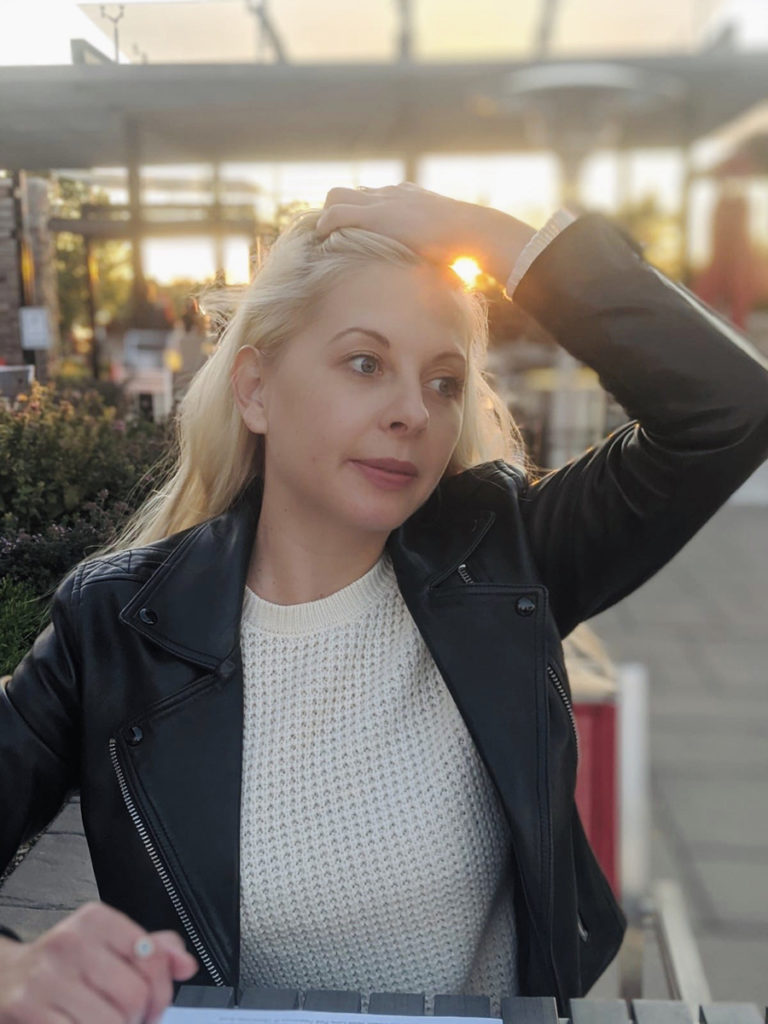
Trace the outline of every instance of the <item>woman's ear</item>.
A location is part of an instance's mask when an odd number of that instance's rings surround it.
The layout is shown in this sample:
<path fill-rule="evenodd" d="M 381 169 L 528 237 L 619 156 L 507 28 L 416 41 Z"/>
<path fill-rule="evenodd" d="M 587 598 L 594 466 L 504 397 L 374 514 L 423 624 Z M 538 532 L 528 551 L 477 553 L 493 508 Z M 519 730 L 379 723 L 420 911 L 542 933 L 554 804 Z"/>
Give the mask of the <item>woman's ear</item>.
<path fill-rule="evenodd" d="M 243 346 L 235 355 L 231 378 L 234 398 L 246 427 L 255 434 L 267 434 L 267 425 L 264 398 L 264 379 L 262 354 L 251 346 Z"/>

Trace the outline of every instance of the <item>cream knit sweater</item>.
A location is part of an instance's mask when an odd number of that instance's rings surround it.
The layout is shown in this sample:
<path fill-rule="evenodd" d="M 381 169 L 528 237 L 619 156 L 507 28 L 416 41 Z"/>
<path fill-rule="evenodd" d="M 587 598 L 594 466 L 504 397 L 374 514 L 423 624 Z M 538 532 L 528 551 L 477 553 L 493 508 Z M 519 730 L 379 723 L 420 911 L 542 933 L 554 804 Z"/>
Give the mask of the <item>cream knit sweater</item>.
<path fill-rule="evenodd" d="M 460 715 L 400 595 L 390 561 L 386 554 L 365 576 L 330 597 L 303 605 L 278 606 L 246 591 L 241 630 L 245 685 L 241 852 L 241 984 L 301 988 L 331 988 L 372 992 L 489 993 L 497 1013 L 499 996 L 517 992 L 515 939 L 509 833 L 494 789 Z"/>

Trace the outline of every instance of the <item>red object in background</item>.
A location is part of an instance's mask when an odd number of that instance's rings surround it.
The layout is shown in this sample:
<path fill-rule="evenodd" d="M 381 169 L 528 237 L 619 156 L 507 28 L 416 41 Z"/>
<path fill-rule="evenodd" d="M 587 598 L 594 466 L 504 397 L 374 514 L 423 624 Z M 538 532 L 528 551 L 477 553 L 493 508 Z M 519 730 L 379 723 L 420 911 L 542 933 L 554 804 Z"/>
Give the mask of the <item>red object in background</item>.
<path fill-rule="evenodd" d="M 587 836 L 616 897 L 620 899 L 620 883 L 618 865 L 619 812 L 617 798 L 617 717 L 615 701 L 574 703 L 574 711 L 579 738 L 580 758 L 576 788 L 576 801 Z"/>
<path fill-rule="evenodd" d="M 693 280 L 692 289 L 702 300 L 713 308 L 720 310 L 741 330 L 745 329 L 748 316 L 760 298 L 761 288 L 761 274 L 758 256 L 751 241 L 749 223 L 749 209 L 747 198 L 741 194 L 730 194 L 726 192 L 719 196 L 714 210 L 712 226 L 712 255 L 709 263 Z"/>

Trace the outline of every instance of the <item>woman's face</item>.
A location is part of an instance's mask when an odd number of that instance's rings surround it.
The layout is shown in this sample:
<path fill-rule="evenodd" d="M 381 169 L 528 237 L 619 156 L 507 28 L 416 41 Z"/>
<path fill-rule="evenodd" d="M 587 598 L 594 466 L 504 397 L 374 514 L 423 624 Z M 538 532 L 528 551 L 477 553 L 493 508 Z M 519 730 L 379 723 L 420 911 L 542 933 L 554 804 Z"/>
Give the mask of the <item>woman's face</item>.
<path fill-rule="evenodd" d="M 265 502 L 314 525 L 386 534 L 401 523 L 427 499 L 445 471 L 461 432 L 467 345 L 453 298 L 433 270 L 383 264 L 358 270 L 327 293 L 309 324 L 271 359 L 261 363 L 255 354 L 251 357 L 260 369 L 260 380 L 254 382 L 252 406 L 241 407 L 247 426 L 265 436 Z"/>

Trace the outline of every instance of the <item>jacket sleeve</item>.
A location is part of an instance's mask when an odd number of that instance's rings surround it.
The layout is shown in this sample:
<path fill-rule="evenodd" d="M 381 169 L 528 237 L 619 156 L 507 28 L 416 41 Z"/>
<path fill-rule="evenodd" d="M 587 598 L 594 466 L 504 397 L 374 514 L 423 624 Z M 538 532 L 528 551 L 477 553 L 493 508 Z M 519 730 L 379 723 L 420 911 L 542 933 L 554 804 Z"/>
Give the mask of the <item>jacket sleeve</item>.
<path fill-rule="evenodd" d="M 673 283 L 643 260 L 639 249 L 603 216 L 589 213 L 564 229 L 535 260 L 515 291 L 514 300 L 573 355 L 595 370 L 601 382 L 633 419 L 607 437 L 603 443 L 537 481 L 523 484 L 521 507 L 534 558 L 549 591 L 552 610 L 562 634 L 627 595 L 665 564 L 768 456 L 768 364 L 751 344 L 682 286 Z"/>
<path fill-rule="evenodd" d="M 19 665 L 5 688 L 0 689 L 0 872 L 7 866 L 21 843 L 44 828 L 58 811 L 68 792 L 78 784 L 79 741 L 79 719 L 76 650 L 76 621 L 72 610 L 76 602 L 75 573 L 62 583 L 53 599 L 50 622 Z"/>

